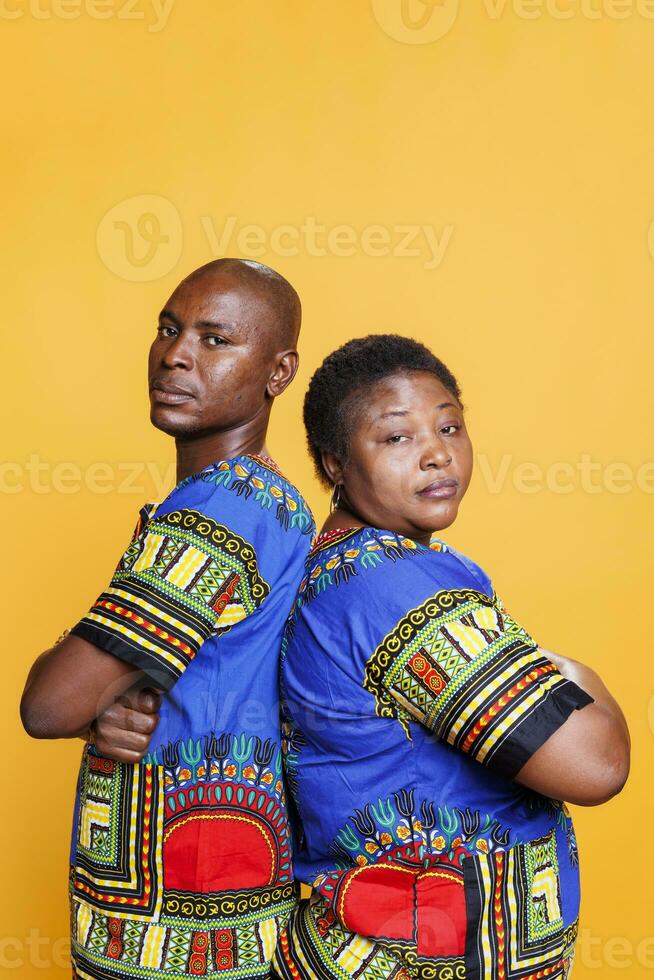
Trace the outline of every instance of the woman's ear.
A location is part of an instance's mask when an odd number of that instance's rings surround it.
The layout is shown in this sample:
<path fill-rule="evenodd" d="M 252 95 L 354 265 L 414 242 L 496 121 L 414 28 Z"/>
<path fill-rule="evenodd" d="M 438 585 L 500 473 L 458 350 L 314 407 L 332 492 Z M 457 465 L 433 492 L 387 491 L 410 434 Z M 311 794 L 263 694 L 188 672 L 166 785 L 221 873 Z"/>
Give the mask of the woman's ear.
<path fill-rule="evenodd" d="M 340 460 L 332 453 L 324 451 L 321 454 L 322 467 L 330 480 L 334 485 L 343 484 L 343 466 Z"/>

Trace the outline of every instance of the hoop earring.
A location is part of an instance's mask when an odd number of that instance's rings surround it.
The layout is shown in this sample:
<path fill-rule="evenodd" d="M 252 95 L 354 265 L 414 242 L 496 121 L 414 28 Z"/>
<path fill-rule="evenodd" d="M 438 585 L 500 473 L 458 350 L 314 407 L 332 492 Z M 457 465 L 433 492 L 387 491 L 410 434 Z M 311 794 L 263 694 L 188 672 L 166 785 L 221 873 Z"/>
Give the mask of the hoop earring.
<path fill-rule="evenodd" d="M 334 512 L 340 505 L 341 501 L 342 485 L 340 484 L 336 484 L 333 492 L 330 504 L 330 513 L 334 513 Z"/>

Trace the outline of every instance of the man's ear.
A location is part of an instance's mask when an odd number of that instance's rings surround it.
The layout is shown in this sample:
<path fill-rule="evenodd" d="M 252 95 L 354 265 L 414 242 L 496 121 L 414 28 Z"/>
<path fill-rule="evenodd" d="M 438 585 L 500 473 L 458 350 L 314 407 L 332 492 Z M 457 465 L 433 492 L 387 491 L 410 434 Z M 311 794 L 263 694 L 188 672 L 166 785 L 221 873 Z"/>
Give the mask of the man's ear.
<path fill-rule="evenodd" d="M 328 477 L 333 484 L 338 485 L 343 483 L 344 473 L 344 467 L 341 460 L 331 452 L 323 451 L 321 454 L 321 460 L 323 468 Z"/>
<path fill-rule="evenodd" d="M 299 365 L 299 353 L 295 350 L 290 350 L 284 352 L 278 356 L 275 367 L 266 387 L 266 393 L 272 398 L 277 397 L 283 393 L 293 380 L 297 372 Z"/>

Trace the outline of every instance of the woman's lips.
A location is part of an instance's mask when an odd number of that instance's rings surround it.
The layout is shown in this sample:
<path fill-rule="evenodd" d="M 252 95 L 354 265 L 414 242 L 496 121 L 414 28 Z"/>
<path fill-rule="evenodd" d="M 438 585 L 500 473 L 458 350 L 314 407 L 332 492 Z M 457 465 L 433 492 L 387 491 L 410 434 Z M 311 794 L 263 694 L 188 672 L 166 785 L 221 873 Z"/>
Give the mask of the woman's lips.
<path fill-rule="evenodd" d="M 456 495 L 458 488 L 458 483 L 453 480 L 434 482 L 422 490 L 418 491 L 418 495 L 423 497 L 432 498 L 445 499 L 450 498 Z"/>

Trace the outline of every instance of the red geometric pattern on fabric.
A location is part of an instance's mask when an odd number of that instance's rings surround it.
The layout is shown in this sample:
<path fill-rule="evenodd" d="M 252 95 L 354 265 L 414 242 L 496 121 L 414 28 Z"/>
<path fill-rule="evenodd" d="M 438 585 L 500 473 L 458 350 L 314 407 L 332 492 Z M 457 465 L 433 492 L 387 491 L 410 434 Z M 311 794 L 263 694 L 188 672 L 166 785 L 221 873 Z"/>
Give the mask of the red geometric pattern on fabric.
<path fill-rule="evenodd" d="M 443 669 L 436 663 L 432 661 L 425 655 L 424 651 L 420 651 L 412 656 L 407 665 L 409 670 L 431 694 L 438 695 L 445 687 L 450 679 Z"/>
<path fill-rule="evenodd" d="M 340 923 L 345 929 L 365 937 L 388 942 L 401 941 L 410 944 L 418 956 L 462 956 L 465 948 L 466 914 L 462 869 L 448 865 L 427 867 L 382 863 L 326 876 L 317 883 L 316 890 L 328 900 Z"/>
<path fill-rule="evenodd" d="M 418 876 L 416 884 L 417 930 L 417 954 L 421 957 L 438 957 L 463 956 L 465 951 L 466 929 L 466 910 L 463 877 L 449 869 L 432 868 Z"/>
<path fill-rule="evenodd" d="M 200 894 L 240 888 L 257 888 L 270 886 L 289 880 L 290 844 L 286 813 L 282 806 L 262 790 L 236 783 L 196 782 L 190 787 L 166 793 L 163 854 L 165 888 Z"/>

